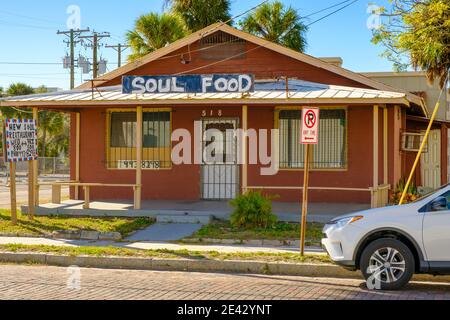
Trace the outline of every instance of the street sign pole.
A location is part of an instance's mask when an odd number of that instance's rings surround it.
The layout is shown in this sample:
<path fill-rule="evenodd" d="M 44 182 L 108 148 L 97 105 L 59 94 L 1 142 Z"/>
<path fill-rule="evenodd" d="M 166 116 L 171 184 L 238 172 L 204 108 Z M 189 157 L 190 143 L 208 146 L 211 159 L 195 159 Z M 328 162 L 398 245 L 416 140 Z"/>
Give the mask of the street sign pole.
<path fill-rule="evenodd" d="M 305 148 L 305 153 L 304 164 L 304 177 L 303 188 L 302 197 L 303 195 L 302 202 L 302 210 L 301 231 L 300 248 L 301 256 L 304 256 L 305 241 L 306 231 L 307 214 L 308 196 L 309 173 L 309 153 L 310 145 L 306 143 Z"/>
<path fill-rule="evenodd" d="M 302 122 L 300 141 L 304 146 L 304 170 L 303 181 L 302 204 L 301 230 L 300 235 L 300 252 L 301 256 L 304 256 L 306 232 L 307 224 L 308 202 L 309 171 L 310 163 L 310 152 L 311 144 L 318 144 L 319 120 L 319 108 L 309 108 L 305 107 L 302 112 L 301 124 Z"/>

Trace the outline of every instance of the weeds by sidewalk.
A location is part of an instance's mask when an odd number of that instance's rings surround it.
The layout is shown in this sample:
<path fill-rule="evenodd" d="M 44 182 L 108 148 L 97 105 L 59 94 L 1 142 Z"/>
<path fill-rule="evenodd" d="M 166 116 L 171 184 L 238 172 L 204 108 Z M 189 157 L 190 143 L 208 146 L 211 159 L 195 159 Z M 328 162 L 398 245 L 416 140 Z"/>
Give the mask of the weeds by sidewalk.
<path fill-rule="evenodd" d="M 196 238 L 203 239 L 207 238 L 216 239 L 257 240 L 261 239 L 270 240 L 295 240 L 300 238 L 300 224 L 294 223 L 275 223 L 273 227 L 263 228 L 237 228 L 232 226 L 230 222 L 220 221 L 216 221 L 204 226 L 188 238 Z M 322 237 L 323 224 L 317 223 L 308 223 L 306 236 L 309 245 L 319 245 Z"/>
<path fill-rule="evenodd" d="M 37 216 L 33 220 L 29 220 L 27 216 L 23 216 L 19 214 L 19 220 L 17 225 L 13 226 L 11 222 L 9 210 L 0 209 L 0 233 L 5 234 L 16 234 L 32 236 L 39 236 L 51 233 L 60 230 L 73 230 L 78 231 L 80 230 L 106 232 L 118 232 L 125 236 L 132 232 L 146 227 L 154 223 L 154 219 L 148 218 L 122 218 L 102 217 L 98 218 L 82 217 L 52 216 Z"/>

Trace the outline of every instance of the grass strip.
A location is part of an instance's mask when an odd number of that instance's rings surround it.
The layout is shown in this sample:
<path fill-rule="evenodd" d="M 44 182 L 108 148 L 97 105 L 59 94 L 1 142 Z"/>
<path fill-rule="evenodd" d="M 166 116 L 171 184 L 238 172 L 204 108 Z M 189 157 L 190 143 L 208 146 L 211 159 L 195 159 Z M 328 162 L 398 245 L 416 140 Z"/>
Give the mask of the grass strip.
<path fill-rule="evenodd" d="M 279 253 L 257 252 L 233 252 L 227 253 L 215 251 L 202 252 L 204 251 L 176 250 L 159 249 L 155 250 L 146 250 L 112 247 L 89 247 L 91 246 L 80 247 L 38 245 L 7 244 L 5 245 L 0 245 L 0 252 L 34 253 L 55 254 L 71 256 L 89 256 L 104 257 L 108 256 L 117 257 L 165 258 L 168 259 L 186 258 L 184 259 L 233 260 L 241 260 L 269 262 L 311 263 L 332 263 L 328 256 L 319 254 L 309 254 L 302 257 L 297 253 Z"/>

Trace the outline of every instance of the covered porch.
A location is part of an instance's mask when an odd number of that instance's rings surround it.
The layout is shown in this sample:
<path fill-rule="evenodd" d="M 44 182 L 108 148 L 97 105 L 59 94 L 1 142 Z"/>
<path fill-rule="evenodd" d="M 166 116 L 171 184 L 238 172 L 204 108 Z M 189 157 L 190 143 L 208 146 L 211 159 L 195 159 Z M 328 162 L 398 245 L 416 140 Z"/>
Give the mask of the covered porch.
<path fill-rule="evenodd" d="M 120 86 L 99 88 L 13 98 L 1 102 L 1 106 L 32 107 L 36 120 L 39 108 L 71 113 L 73 122 L 71 134 L 71 181 L 52 183 L 52 204 L 41 205 L 39 201 L 39 183 L 36 169 L 32 174 L 34 186 L 30 192 L 30 203 L 34 203 L 36 214 L 113 215 L 156 215 L 160 212 L 177 215 L 209 215 L 220 218 L 227 218 L 231 211 L 226 201 L 203 201 L 195 181 L 192 188 L 182 184 L 193 177 L 197 179 L 198 167 L 184 165 L 145 169 L 138 165 L 129 168 L 109 167 L 108 149 L 108 109 L 120 107 L 135 116 L 136 129 L 132 131 L 135 144 L 130 150 L 130 158 L 126 160 L 137 164 L 144 161 L 142 124 L 145 110 L 162 110 L 170 114 L 170 130 L 177 128 L 172 125 L 172 112 L 177 118 L 177 127 L 184 125 L 193 131 L 193 122 L 205 117 L 199 113 L 207 107 L 223 108 L 223 117 L 233 117 L 239 120 L 239 126 L 244 137 L 250 128 L 275 129 L 275 116 L 280 109 L 297 110 L 306 105 L 314 105 L 328 109 L 339 108 L 345 116 L 351 113 L 352 136 L 350 162 L 343 164 L 342 168 L 317 170 L 317 182 L 310 189 L 325 198 L 332 193 L 336 195 L 328 201 L 319 200 L 310 204 L 311 217 L 318 216 L 323 223 L 335 216 L 372 207 L 387 205 L 389 188 L 400 173 L 397 151 L 400 125 L 397 115 L 404 111 L 401 106 L 410 106 L 404 93 L 322 84 L 292 79 L 282 80 L 256 80 L 254 93 L 205 93 L 193 95 L 186 93 L 148 94 L 123 94 Z M 252 189 L 289 194 L 292 200 L 288 202 L 274 202 L 274 210 L 284 221 L 299 221 L 300 205 L 296 194 L 301 192 L 302 167 L 287 168 L 277 176 L 262 178 L 254 173 L 258 167 L 249 168 L 249 147 L 247 139 L 243 138 L 240 152 L 241 162 L 237 168 L 238 180 L 237 193 Z M 346 200 L 339 203 L 333 199 L 339 198 L 342 193 L 349 197 L 362 195 L 369 200 L 366 204 L 354 204 Z M 71 201 L 61 202 L 60 191 L 62 185 L 71 186 Z M 172 192 L 170 200 L 147 200 L 155 197 L 166 198 L 165 192 Z M 179 191 L 187 193 L 184 200 L 177 200 Z M 115 199 L 122 199 L 124 194 L 133 196 L 122 202 Z M 359 166 L 358 162 L 364 162 L 369 171 Z M 91 189 L 102 190 L 92 196 Z M 25 211 L 34 210 L 33 206 L 28 206 Z M 347 124 L 347 117 L 342 121 Z"/>

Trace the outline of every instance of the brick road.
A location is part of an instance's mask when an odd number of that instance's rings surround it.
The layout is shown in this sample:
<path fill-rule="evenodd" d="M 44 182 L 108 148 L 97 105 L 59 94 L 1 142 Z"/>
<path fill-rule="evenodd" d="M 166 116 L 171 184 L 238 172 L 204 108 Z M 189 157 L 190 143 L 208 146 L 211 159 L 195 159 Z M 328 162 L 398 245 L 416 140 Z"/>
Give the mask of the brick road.
<path fill-rule="evenodd" d="M 73 288 L 77 286 L 77 280 L 71 282 L 72 289 L 68 287 L 69 275 L 77 275 L 66 268 L 45 266 L 0 265 L 0 299 L 98 299 L 102 300 L 117 299 L 125 300 L 132 299 L 166 299 L 170 300 L 181 299 L 209 300 L 236 299 L 391 299 L 450 299 L 450 284 L 414 283 L 401 292 L 375 292 L 366 290 L 361 280 L 294 277 L 261 275 L 216 274 L 177 272 L 138 271 L 132 270 L 80 269 L 80 289 Z"/>

